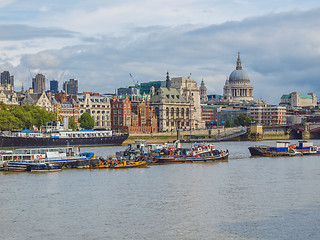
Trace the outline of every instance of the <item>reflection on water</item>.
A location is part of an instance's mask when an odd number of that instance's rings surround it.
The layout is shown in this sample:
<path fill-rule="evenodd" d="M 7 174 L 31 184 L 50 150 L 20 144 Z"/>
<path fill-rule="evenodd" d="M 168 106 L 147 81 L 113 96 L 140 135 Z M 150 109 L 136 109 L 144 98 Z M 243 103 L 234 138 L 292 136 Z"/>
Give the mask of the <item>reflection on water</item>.
<path fill-rule="evenodd" d="M 319 209 L 320 203 L 320 162 L 318 156 L 283 158 L 250 158 L 248 148 L 253 143 L 247 142 L 225 142 L 216 144 L 219 149 L 229 149 L 230 157 L 228 162 L 152 166 L 145 169 L 112 170 L 108 169 L 82 170 L 64 170 L 60 172 L 44 174 L 21 173 L 8 174 L 0 173 L 1 214 L 0 227 L 2 239 L 208 239 L 320 239 L 319 223 L 320 219 Z M 96 155 L 105 157 L 125 147 L 99 147 L 97 148 L 83 148 L 82 151 L 94 151 Z M 313 141 L 319 146 L 320 141 Z M 270 144 L 273 142 L 266 142 L 262 144 Z"/>

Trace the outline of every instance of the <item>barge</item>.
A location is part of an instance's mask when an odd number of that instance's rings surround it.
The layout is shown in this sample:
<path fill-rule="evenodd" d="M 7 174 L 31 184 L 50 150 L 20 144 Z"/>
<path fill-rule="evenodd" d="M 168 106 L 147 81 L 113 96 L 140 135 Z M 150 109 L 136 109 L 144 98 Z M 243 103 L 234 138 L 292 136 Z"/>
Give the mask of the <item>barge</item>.
<path fill-rule="evenodd" d="M 266 146 L 262 145 L 258 146 L 253 146 L 249 147 L 249 149 L 251 156 L 275 157 L 293 156 L 312 155 L 319 155 L 320 153 L 320 147 L 318 146 L 313 146 L 313 143 L 308 141 L 299 141 L 297 145 L 290 145 L 290 142 L 286 141 L 277 141 L 275 146 Z"/>

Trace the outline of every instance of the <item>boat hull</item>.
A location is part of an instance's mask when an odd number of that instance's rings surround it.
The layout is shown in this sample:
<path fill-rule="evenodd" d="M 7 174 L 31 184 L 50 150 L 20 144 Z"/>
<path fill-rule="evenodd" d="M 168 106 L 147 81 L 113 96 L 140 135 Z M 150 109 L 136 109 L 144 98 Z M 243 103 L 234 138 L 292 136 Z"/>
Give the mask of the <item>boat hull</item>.
<path fill-rule="evenodd" d="M 28 166 L 30 165 L 29 163 L 17 162 L 5 162 L 3 166 L 3 170 L 5 171 L 16 172 L 22 172 L 27 171 L 29 170 Z"/>
<path fill-rule="evenodd" d="M 148 167 L 148 162 L 142 161 L 138 162 L 136 162 L 129 164 L 131 163 L 125 164 L 117 164 L 113 166 L 111 164 L 109 168 L 116 169 L 132 168 L 137 168 Z"/>
<path fill-rule="evenodd" d="M 180 163 L 195 163 L 208 162 L 223 161 L 228 160 L 229 153 L 227 151 L 227 153 L 215 156 L 202 157 L 198 157 L 192 156 L 194 157 L 188 156 L 184 157 L 178 156 L 170 156 L 155 158 L 155 161 L 154 159 L 153 163 L 158 164 Z"/>
<path fill-rule="evenodd" d="M 27 167 L 29 168 L 31 172 L 52 172 L 61 171 L 61 167 L 60 165 L 46 164 L 31 164 Z"/>
<path fill-rule="evenodd" d="M 103 137 L 81 138 L 48 138 L 26 137 L 18 137 L 4 136 L 0 136 L 0 148 L 24 147 L 44 147 L 67 146 L 84 146 L 107 145 L 120 145 L 128 138 L 128 134 L 123 134 L 121 135 L 116 135 L 108 137 Z"/>
<path fill-rule="evenodd" d="M 294 151 L 291 152 L 287 151 L 282 151 L 276 152 L 278 151 L 273 151 L 267 150 L 269 149 L 265 147 L 253 146 L 255 147 L 250 147 L 248 148 L 252 157 L 256 156 L 269 157 L 286 157 L 299 156 L 304 155 L 300 152 Z"/>

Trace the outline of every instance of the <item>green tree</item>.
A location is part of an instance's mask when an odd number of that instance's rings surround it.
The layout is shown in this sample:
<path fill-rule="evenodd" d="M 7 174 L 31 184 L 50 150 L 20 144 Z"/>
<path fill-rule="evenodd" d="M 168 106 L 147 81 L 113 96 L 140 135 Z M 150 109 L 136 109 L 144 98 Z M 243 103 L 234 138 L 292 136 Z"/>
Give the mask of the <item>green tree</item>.
<path fill-rule="evenodd" d="M 31 127 L 36 126 L 39 128 L 44 125 L 49 121 L 57 120 L 55 114 L 51 112 L 47 112 L 46 110 L 34 105 L 25 105 L 21 107 L 13 105 L 7 105 L 0 101 L 0 130 L 17 130 L 27 128 L 33 128 Z"/>
<path fill-rule="evenodd" d="M 80 127 L 84 129 L 93 129 L 95 123 L 93 117 L 90 115 L 91 114 L 86 112 L 82 114 L 78 121 L 80 123 Z"/>
<path fill-rule="evenodd" d="M 226 129 L 227 128 L 231 127 L 230 121 L 228 119 L 225 124 Z"/>
<path fill-rule="evenodd" d="M 14 116 L 10 111 L 2 110 L 4 111 L 0 111 L 0 129 L 3 130 L 13 130 L 18 128 L 19 124 L 19 119 Z"/>
<path fill-rule="evenodd" d="M 69 117 L 69 127 L 68 125 L 69 129 L 76 130 L 78 127 L 78 125 L 74 118 L 75 117 L 71 117 L 70 119 Z"/>
<path fill-rule="evenodd" d="M 240 114 L 234 121 L 234 125 L 237 126 L 250 126 L 251 122 L 253 121 L 251 117 L 250 119 L 250 117 L 243 114 Z"/>
<path fill-rule="evenodd" d="M 42 126 L 43 126 L 49 121 L 55 121 L 56 119 L 56 118 L 55 114 L 51 112 L 47 112 L 45 109 L 41 108 L 38 106 L 34 106 L 32 109 L 31 113 L 35 120 L 34 125 L 39 128 Z"/>

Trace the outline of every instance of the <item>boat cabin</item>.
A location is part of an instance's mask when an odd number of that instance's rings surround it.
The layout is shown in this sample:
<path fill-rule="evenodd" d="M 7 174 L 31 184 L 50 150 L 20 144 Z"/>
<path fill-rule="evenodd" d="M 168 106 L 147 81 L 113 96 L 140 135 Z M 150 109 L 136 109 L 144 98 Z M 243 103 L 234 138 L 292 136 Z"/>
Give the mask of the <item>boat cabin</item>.
<path fill-rule="evenodd" d="M 298 141 L 298 146 L 296 146 L 296 149 L 303 150 L 309 150 L 313 148 L 313 142 L 306 141 L 304 140 L 300 140 L 302 141 Z"/>
<path fill-rule="evenodd" d="M 282 152 L 286 152 L 289 151 L 289 147 L 290 143 L 289 141 L 277 141 L 276 143 L 276 147 L 270 147 L 270 151 Z"/>
<path fill-rule="evenodd" d="M 59 160 L 60 159 L 64 159 L 69 156 L 73 156 L 78 154 L 78 152 L 77 148 L 71 147 L 58 147 L 60 148 L 54 147 L 56 148 L 43 148 L 29 149 L 31 148 L 25 149 L 16 149 L 9 152 L 10 151 L 2 152 L 0 154 L 0 161 L 21 161 L 25 162 L 39 160 L 46 160 L 55 159 Z"/>

